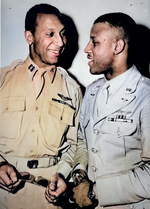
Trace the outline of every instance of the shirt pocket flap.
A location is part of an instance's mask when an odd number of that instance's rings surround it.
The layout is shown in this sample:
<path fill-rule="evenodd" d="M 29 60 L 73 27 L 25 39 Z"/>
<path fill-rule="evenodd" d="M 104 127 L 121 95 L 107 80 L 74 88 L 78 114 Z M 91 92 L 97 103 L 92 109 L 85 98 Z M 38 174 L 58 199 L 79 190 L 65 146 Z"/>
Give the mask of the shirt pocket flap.
<path fill-rule="evenodd" d="M 1 105 L 2 103 L 1 108 L 2 106 L 1 111 L 4 112 L 16 112 L 17 110 L 17 112 L 21 111 L 19 112 L 25 111 L 26 106 L 25 103 L 25 97 L 12 97 L 8 98 L 2 98 L 1 101 Z"/>
<path fill-rule="evenodd" d="M 136 124 L 123 122 L 122 123 L 116 122 L 108 122 L 108 121 L 104 123 L 101 130 L 102 133 L 117 135 L 119 137 L 124 136 L 128 136 L 132 135 L 136 132 L 137 126 L 136 128 Z"/>
<path fill-rule="evenodd" d="M 58 119 L 59 120 L 60 120 L 64 123 L 68 125 L 73 125 L 73 118 L 75 110 L 73 109 L 69 106 L 65 104 L 59 103 L 54 101 L 50 101 L 49 114 L 54 117 Z"/>

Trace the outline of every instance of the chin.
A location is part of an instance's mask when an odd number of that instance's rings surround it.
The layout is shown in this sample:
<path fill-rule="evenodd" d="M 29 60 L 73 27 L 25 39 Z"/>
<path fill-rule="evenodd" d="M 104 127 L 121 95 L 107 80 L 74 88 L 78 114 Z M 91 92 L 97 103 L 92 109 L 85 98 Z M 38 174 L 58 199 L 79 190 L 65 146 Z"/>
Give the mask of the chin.
<path fill-rule="evenodd" d="M 52 65 L 56 65 L 58 63 L 58 59 L 56 60 L 51 60 L 47 61 L 47 64 Z"/>
<path fill-rule="evenodd" d="M 96 69 L 92 68 L 90 68 L 90 73 L 93 74 L 97 74 L 97 73 Z"/>

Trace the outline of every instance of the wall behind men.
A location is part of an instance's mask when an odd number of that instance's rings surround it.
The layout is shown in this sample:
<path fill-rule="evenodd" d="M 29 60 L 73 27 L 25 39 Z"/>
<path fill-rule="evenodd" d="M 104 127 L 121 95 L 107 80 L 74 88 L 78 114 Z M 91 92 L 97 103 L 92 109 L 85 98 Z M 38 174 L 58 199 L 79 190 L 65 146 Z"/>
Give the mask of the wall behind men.
<path fill-rule="evenodd" d="M 20 59 L 26 59 L 28 52 L 28 45 L 25 40 L 24 35 L 24 21 L 26 13 L 33 5 L 41 3 L 47 3 L 51 4 L 57 7 L 64 14 L 70 17 L 73 21 L 77 30 L 78 34 L 79 42 L 78 40 L 79 47 L 78 51 L 71 65 L 68 70 L 73 74 L 82 85 L 86 87 L 90 83 L 94 80 L 98 78 L 98 76 L 89 74 L 89 70 L 87 56 L 84 52 L 84 49 L 87 44 L 89 40 L 90 30 L 92 26 L 94 20 L 99 16 L 105 13 L 112 12 L 122 12 L 126 13 L 132 17 L 137 23 L 149 29 L 150 29 L 150 0 L 21 0 L 1 0 L 1 67 L 6 66 L 10 64 L 13 60 Z M 146 45 L 144 38 L 143 40 L 139 40 L 136 44 L 142 43 Z"/>

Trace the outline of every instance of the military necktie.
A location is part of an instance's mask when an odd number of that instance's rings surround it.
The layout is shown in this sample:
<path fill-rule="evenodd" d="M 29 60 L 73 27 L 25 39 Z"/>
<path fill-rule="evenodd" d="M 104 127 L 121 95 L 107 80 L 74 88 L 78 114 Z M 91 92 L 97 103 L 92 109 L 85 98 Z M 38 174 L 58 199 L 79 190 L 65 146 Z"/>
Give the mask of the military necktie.
<path fill-rule="evenodd" d="M 105 82 L 104 86 L 103 87 L 99 93 L 98 93 L 96 101 L 97 105 L 96 103 L 97 107 L 97 115 L 99 116 L 102 110 L 103 110 L 107 103 L 109 95 L 109 90 L 108 90 L 110 86 L 109 82 Z"/>

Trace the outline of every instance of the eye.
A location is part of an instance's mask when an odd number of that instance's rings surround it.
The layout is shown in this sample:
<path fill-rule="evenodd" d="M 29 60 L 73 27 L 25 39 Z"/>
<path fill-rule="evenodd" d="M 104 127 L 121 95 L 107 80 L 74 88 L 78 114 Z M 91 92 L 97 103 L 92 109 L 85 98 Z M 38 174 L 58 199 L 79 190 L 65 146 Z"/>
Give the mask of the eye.
<path fill-rule="evenodd" d="M 60 35 L 64 43 L 66 44 L 67 40 L 66 39 L 66 31 L 65 30 L 61 32 Z"/>
<path fill-rule="evenodd" d="M 61 37 L 66 37 L 66 31 L 65 30 L 61 32 Z"/>
<path fill-rule="evenodd" d="M 50 34 L 47 34 L 48 36 L 53 37 L 54 36 L 54 32 L 50 32 Z"/>
<path fill-rule="evenodd" d="M 94 47 L 99 43 L 97 42 L 96 42 L 93 40 L 92 42 Z"/>

